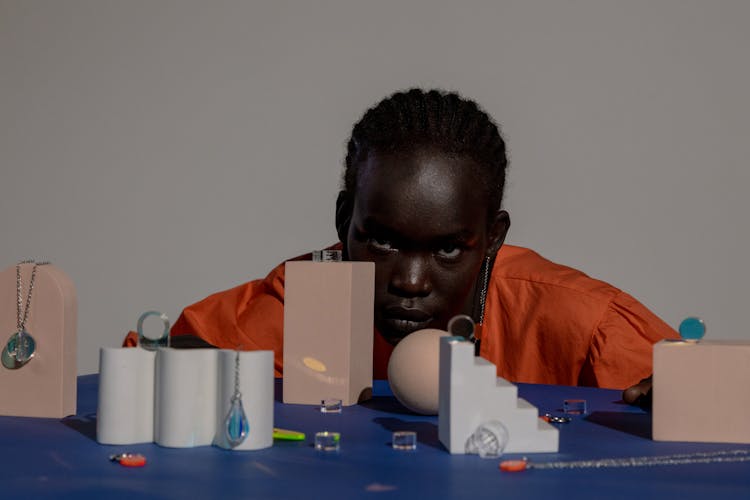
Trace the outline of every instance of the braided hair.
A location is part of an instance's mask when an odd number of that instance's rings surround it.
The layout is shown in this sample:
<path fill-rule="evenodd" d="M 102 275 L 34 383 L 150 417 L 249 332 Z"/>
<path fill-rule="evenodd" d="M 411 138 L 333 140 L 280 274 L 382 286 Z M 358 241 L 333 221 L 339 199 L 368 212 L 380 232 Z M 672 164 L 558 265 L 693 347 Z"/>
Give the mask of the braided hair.
<path fill-rule="evenodd" d="M 497 126 L 490 116 L 473 101 L 463 98 L 457 93 L 434 90 L 411 89 L 393 94 L 369 109 L 354 127 L 347 148 L 345 166 L 343 195 L 352 201 L 356 191 L 359 168 L 371 153 L 389 154 L 413 152 L 422 149 L 432 149 L 440 152 L 470 159 L 481 168 L 488 194 L 490 212 L 496 212 L 501 206 L 507 165 L 506 146 Z"/>

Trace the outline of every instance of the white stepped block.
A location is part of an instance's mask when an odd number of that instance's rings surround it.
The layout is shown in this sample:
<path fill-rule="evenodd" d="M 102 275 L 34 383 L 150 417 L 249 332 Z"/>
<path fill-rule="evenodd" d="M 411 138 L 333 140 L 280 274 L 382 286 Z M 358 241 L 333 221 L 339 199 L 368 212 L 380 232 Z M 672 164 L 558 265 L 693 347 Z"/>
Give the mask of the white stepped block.
<path fill-rule="evenodd" d="M 505 450 L 506 453 L 525 453 L 548 452 L 558 452 L 558 443 L 559 431 L 548 423 L 540 419 L 537 419 L 535 432 L 517 434 L 514 436 L 509 430 L 510 438 Z M 551 447 L 554 442 L 554 448 Z"/>
<path fill-rule="evenodd" d="M 537 408 L 522 398 L 518 398 L 516 402 L 516 409 L 511 411 L 500 409 L 500 413 L 507 411 L 513 414 L 512 425 L 515 425 L 518 432 L 524 434 L 537 432 L 539 417 Z"/>
<path fill-rule="evenodd" d="M 509 432 L 509 440 L 504 452 L 515 453 L 558 452 L 559 433 L 556 428 L 538 418 L 538 409 L 525 400 L 518 398 L 516 385 L 496 376 L 496 367 L 488 361 L 474 356 L 474 345 L 458 337 L 442 337 L 440 349 L 439 403 L 439 439 L 451 454 L 464 454 L 467 440 L 480 424 L 493 420 L 501 421 Z"/>
<path fill-rule="evenodd" d="M 480 388 L 477 388 L 475 398 L 485 401 L 487 409 L 495 413 L 504 409 L 517 407 L 517 386 L 500 386 L 493 383 L 490 385 L 484 385 Z M 492 373 L 491 378 L 497 379 L 496 373 Z"/>
<path fill-rule="evenodd" d="M 475 381 L 485 387 L 492 389 L 496 386 L 496 366 L 484 358 L 473 356 L 473 366 L 472 371 L 475 375 Z"/>

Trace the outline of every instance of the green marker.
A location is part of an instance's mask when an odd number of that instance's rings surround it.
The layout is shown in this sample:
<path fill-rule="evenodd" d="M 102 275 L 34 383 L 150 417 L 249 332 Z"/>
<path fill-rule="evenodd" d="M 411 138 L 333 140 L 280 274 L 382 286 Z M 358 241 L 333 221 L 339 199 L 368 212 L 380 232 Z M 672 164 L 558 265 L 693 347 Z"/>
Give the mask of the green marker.
<path fill-rule="evenodd" d="M 273 438 L 275 439 L 289 441 L 301 441 L 305 440 L 305 434 L 301 432 L 277 428 L 273 428 Z"/>

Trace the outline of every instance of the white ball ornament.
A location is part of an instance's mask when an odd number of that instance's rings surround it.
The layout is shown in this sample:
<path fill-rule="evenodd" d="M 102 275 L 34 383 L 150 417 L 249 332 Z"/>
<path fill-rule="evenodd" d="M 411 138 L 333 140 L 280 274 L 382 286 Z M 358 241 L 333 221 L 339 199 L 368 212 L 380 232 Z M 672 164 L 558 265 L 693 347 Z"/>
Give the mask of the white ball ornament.
<path fill-rule="evenodd" d="M 388 378 L 391 389 L 396 399 L 412 412 L 428 415 L 434 415 L 438 413 L 439 396 L 439 362 L 440 338 L 450 334 L 446 331 L 435 329 L 422 329 L 408 335 L 397 344 L 393 351 L 388 364 Z"/>

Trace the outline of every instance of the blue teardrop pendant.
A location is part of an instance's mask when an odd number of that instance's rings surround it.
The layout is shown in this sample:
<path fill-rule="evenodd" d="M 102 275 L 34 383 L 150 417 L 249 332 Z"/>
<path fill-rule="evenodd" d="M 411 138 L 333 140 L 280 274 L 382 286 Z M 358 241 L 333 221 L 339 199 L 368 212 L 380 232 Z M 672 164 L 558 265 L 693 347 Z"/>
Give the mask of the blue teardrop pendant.
<path fill-rule="evenodd" d="M 241 395 L 237 394 L 232 396 L 230 409 L 225 420 L 225 434 L 229 445 L 233 448 L 240 445 L 246 438 L 249 431 L 249 423 L 242 404 Z"/>

